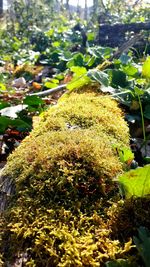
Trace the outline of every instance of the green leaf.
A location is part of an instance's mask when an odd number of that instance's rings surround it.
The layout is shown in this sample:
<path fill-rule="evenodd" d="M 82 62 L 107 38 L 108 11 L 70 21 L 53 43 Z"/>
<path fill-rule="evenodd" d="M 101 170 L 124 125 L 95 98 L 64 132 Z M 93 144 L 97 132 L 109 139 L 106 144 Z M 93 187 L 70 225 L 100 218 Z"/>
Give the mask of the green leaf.
<path fill-rule="evenodd" d="M 31 125 L 28 123 L 20 119 L 14 119 L 16 120 L 11 120 L 11 124 L 10 125 L 14 127 L 18 130 L 20 131 L 24 131 L 31 130 Z"/>
<path fill-rule="evenodd" d="M 87 71 L 85 67 L 82 67 L 74 66 L 69 69 L 73 72 L 74 72 L 74 75 L 72 80 L 68 83 L 66 87 L 68 88 L 66 89 L 72 90 L 77 89 L 89 83 L 91 80 L 87 75 Z"/>
<path fill-rule="evenodd" d="M 72 81 L 68 83 L 66 87 L 67 87 L 67 89 L 71 91 L 75 89 L 77 89 L 87 84 L 91 81 L 90 78 L 85 75 L 81 77 L 76 79 L 72 79 Z"/>
<path fill-rule="evenodd" d="M 135 87 L 134 90 L 137 95 L 143 95 L 144 93 L 145 92 L 141 89 L 137 87 Z"/>
<path fill-rule="evenodd" d="M 129 264 L 127 260 L 122 259 L 118 259 L 118 260 L 106 262 L 106 267 L 128 267 L 133 267 L 133 265 L 131 266 L 131 264 Z"/>
<path fill-rule="evenodd" d="M 119 157 L 122 163 L 127 163 L 128 161 L 132 161 L 134 159 L 134 155 L 130 149 L 125 147 L 118 148 L 116 147 Z"/>
<path fill-rule="evenodd" d="M 150 265 L 150 233 L 148 229 L 144 227 L 140 227 L 138 230 L 138 233 L 139 237 L 135 237 L 135 236 L 133 237 L 134 243 L 135 243 L 138 250 L 141 256 L 142 257 L 145 264 L 145 267 L 149 267 Z"/>
<path fill-rule="evenodd" d="M 140 85 L 145 85 L 147 83 L 146 79 L 140 78 L 141 79 L 137 79 L 135 80 L 135 84 L 142 86 Z"/>
<path fill-rule="evenodd" d="M 150 119 L 150 104 L 148 105 L 146 105 L 144 111 L 144 117 L 148 119 Z"/>
<path fill-rule="evenodd" d="M 127 85 L 128 84 L 126 79 L 126 75 L 123 71 L 117 70 L 112 70 L 111 73 L 111 80 L 112 86 L 115 86 L 125 88 Z"/>
<path fill-rule="evenodd" d="M 6 86 L 2 83 L 0 83 L 0 91 L 6 91 Z"/>
<path fill-rule="evenodd" d="M 93 32 L 88 32 L 87 35 L 88 41 L 94 41 L 95 37 L 95 33 Z"/>
<path fill-rule="evenodd" d="M 120 57 L 119 59 L 121 62 L 121 63 L 125 65 L 128 64 L 129 61 L 131 61 L 131 57 L 126 54 L 123 53 Z"/>
<path fill-rule="evenodd" d="M 88 76 L 94 80 L 98 82 L 106 87 L 109 85 L 109 78 L 108 74 L 105 73 L 105 72 L 97 70 L 92 70 L 88 71 Z"/>
<path fill-rule="evenodd" d="M 11 126 L 11 119 L 7 117 L 3 116 L 0 116 L 0 134 L 3 134 L 8 127 L 10 124 Z"/>
<path fill-rule="evenodd" d="M 131 65 L 127 65 L 129 66 L 123 67 L 123 71 L 129 76 L 134 76 L 137 72 L 138 74 L 138 69 L 135 67 Z"/>
<path fill-rule="evenodd" d="M 96 58 L 97 57 L 94 56 L 90 57 L 90 58 L 87 63 L 88 68 L 89 67 L 93 67 L 91 66 L 94 65 Z"/>
<path fill-rule="evenodd" d="M 10 105 L 8 102 L 0 101 L 0 110 L 6 107 L 9 107 Z"/>
<path fill-rule="evenodd" d="M 52 41 L 52 46 L 55 47 L 59 47 L 61 43 L 57 41 L 53 42 Z"/>
<path fill-rule="evenodd" d="M 146 166 L 138 168 L 134 170 L 131 170 L 125 173 L 119 177 L 119 181 L 121 190 L 123 194 L 125 194 L 126 197 L 129 198 L 133 196 L 139 197 L 143 197 L 149 195 L 150 193 L 150 165 L 146 165 Z"/>
<path fill-rule="evenodd" d="M 83 75 L 87 73 L 87 71 L 85 67 L 73 66 L 69 69 L 72 71 L 72 72 L 79 76 Z"/>
<path fill-rule="evenodd" d="M 58 86 L 58 84 L 51 82 L 45 82 L 44 85 L 45 87 L 51 89 L 49 88 L 54 88 Z"/>
<path fill-rule="evenodd" d="M 26 96 L 26 97 L 23 101 L 24 104 L 31 106 L 36 106 L 44 104 L 44 102 L 40 97 L 36 96 Z"/>
<path fill-rule="evenodd" d="M 143 77 L 146 77 L 144 78 L 150 79 L 150 56 L 148 57 L 147 58 L 143 65 L 142 69 L 142 73 Z"/>

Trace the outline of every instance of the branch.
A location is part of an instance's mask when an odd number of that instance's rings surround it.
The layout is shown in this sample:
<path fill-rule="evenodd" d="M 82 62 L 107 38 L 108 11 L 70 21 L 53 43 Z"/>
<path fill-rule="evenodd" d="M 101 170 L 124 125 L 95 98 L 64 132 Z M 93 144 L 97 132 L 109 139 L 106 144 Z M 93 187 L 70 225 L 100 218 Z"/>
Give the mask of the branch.
<path fill-rule="evenodd" d="M 135 45 L 135 43 L 141 39 L 142 39 L 143 35 L 144 34 L 139 33 L 141 34 L 136 34 L 136 35 L 126 42 L 120 47 L 119 47 L 115 53 L 113 55 L 111 59 L 112 60 L 113 58 L 117 58 L 123 53 L 129 50 L 129 48 L 130 48 Z"/>
<path fill-rule="evenodd" d="M 133 8 L 137 7 L 135 6 L 139 4 L 140 0 L 136 0 L 132 7 Z"/>
<path fill-rule="evenodd" d="M 64 89 L 64 87 L 65 89 L 67 84 L 63 84 L 61 85 L 60 85 L 54 88 L 40 92 L 36 93 L 28 94 L 30 96 L 45 96 L 55 93 Z"/>

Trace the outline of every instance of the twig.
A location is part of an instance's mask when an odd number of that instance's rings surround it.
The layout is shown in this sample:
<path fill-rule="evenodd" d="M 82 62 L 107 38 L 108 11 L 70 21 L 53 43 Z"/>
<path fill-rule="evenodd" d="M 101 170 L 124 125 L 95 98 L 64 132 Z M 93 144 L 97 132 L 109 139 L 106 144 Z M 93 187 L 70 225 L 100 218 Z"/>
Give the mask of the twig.
<path fill-rule="evenodd" d="M 62 89 L 66 88 L 66 85 L 68 84 L 64 84 L 60 85 L 54 88 L 40 92 L 36 93 L 28 94 L 30 96 L 46 96 L 57 92 L 62 90 Z"/>

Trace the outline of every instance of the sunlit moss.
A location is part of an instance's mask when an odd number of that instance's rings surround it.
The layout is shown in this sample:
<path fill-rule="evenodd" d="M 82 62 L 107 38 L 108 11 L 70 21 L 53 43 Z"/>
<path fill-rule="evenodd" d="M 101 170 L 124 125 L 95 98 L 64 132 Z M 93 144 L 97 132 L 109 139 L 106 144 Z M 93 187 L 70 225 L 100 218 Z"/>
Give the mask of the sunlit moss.
<path fill-rule="evenodd" d="M 111 227 L 107 222 L 107 218 L 106 206 L 110 206 L 111 200 L 118 192 L 115 182 L 113 180 L 122 170 L 122 165 L 116 153 L 113 148 L 113 144 L 128 146 L 129 141 L 128 128 L 123 118 L 122 113 L 118 107 L 116 102 L 109 97 L 99 96 L 92 94 L 73 94 L 65 102 L 61 102 L 43 114 L 39 122 L 31 133 L 9 158 L 5 171 L 5 175 L 13 178 L 16 189 L 16 194 L 12 197 L 10 207 L 5 216 L 4 230 L 2 236 L 4 251 L 3 250 L 4 261 L 14 262 L 16 257 L 21 257 L 22 253 L 27 253 L 27 260 L 29 266 L 51 267 L 102 266 L 109 259 L 113 259 L 122 255 L 123 251 L 127 254 L 131 246 L 127 250 L 117 239 L 111 240 Z M 9 235 L 9 244 L 6 240 Z"/>

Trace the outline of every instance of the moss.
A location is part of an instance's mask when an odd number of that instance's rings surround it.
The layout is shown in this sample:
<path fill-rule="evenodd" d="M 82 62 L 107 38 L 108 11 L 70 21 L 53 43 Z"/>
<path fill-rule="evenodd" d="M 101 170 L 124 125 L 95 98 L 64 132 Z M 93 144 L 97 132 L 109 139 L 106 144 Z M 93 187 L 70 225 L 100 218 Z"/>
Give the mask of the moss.
<path fill-rule="evenodd" d="M 64 125 L 67 129 L 70 125 L 70 127 L 78 127 L 83 129 L 87 129 L 92 127 L 97 128 L 95 131 L 96 133 L 99 127 L 100 131 L 98 132 L 104 132 L 110 137 L 114 137 L 116 142 L 119 143 L 119 142 L 125 145 L 129 145 L 129 137 L 128 128 L 126 124 L 123 119 L 123 115 L 122 111 L 118 108 L 117 103 L 108 96 L 97 95 L 93 93 L 88 94 L 73 94 L 69 97 L 69 101 L 61 102 L 57 105 L 50 109 L 42 115 L 40 124 L 38 126 L 35 130 L 35 133 L 41 134 L 41 129 L 45 131 L 56 129 L 60 129 L 60 127 L 64 128 Z M 39 126 L 42 125 L 42 127 Z"/>
<path fill-rule="evenodd" d="M 115 102 L 109 97 L 99 96 L 89 93 L 84 94 L 72 94 L 65 102 L 61 102 L 56 106 L 45 112 L 31 134 L 22 143 L 9 158 L 5 171 L 5 175 L 13 178 L 17 192 L 12 197 L 10 207 L 5 213 L 4 231 L 2 236 L 4 261 L 15 262 L 16 258 L 27 253 L 26 262 L 26 266 L 58 266 L 62 267 L 91 266 L 104 266 L 104 262 L 110 259 L 121 257 L 124 253 L 128 256 L 128 249 L 124 249 L 124 245 L 115 239 L 111 239 L 111 228 L 107 221 L 107 216 L 106 207 L 109 207 L 112 199 L 117 195 L 118 191 L 116 185 L 113 180 L 122 170 L 122 166 L 113 148 L 113 143 L 128 146 L 129 141 L 128 128 L 123 118 L 122 113 Z"/>

